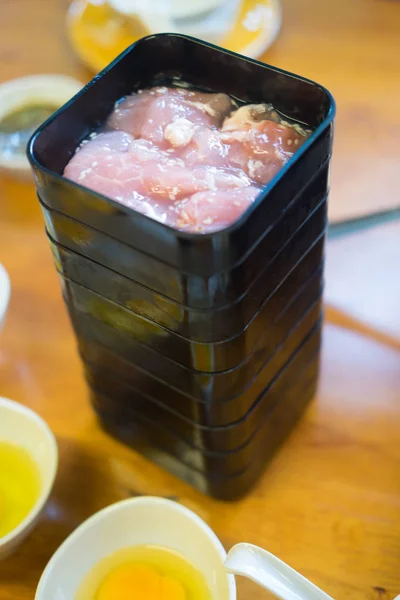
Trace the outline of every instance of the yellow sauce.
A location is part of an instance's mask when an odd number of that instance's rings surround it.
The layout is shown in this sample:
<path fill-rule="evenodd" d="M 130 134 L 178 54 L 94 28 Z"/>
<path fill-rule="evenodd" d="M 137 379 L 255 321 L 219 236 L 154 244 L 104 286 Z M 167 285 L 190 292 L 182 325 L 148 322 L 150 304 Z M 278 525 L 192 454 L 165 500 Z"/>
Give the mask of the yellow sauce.
<path fill-rule="evenodd" d="M 189 562 L 179 554 L 160 547 L 150 546 L 137 546 L 119 551 L 99 562 L 88 574 L 82 583 L 77 593 L 76 600 L 213 600 L 211 592 L 203 575 Z"/>
<path fill-rule="evenodd" d="M 6 155 L 25 155 L 27 145 L 30 138 L 36 129 L 56 111 L 59 107 L 55 105 L 46 103 L 44 104 L 34 104 L 21 107 L 9 113 L 0 119 L 0 153 Z"/>
<path fill-rule="evenodd" d="M 24 520 L 35 505 L 39 497 L 41 485 L 39 469 L 34 461 L 25 449 L 10 443 L 0 441 L 0 538 L 6 535 L 12 531 Z"/>

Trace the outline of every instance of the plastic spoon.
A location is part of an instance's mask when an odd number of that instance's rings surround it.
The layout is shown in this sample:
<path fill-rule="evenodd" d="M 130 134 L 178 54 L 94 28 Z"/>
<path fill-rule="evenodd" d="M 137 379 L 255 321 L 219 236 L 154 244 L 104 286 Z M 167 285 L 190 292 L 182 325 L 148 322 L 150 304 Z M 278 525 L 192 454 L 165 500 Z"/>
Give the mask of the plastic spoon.
<path fill-rule="evenodd" d="M 229 552 L 224 564 L 227 571 L 235 575 L 240 575 L 248 578 L 266 589 L 282 600 L 333 600 L 332 598 L 296 571 L 279 559 L 270 553 L 256 546 L 245 543 L 241 543 L 234 546 Z"/>

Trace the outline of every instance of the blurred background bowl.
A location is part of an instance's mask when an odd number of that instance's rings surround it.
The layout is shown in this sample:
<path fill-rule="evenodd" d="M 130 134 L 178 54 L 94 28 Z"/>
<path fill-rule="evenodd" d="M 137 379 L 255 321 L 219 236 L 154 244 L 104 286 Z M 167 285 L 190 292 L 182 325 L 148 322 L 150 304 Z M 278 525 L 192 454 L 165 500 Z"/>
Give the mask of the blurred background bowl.
<path fill-rule="evenodd" d="M 32 75 L 19 78 L 0 84 L 0 172 L 20 178 L 32 179 L 31 171 L 25 152 L 25 148 L 30 136 L 41 122 L 63 105 L 84 86 L 81 82 L 70 76 L 54 74 Z"/>
<path fill-rule="evenodd" d="M 4 267 L 0 263 L 0 332 L 4 322 L 10 298 L 11 285 L 9 277 L 7 272 Z"/>

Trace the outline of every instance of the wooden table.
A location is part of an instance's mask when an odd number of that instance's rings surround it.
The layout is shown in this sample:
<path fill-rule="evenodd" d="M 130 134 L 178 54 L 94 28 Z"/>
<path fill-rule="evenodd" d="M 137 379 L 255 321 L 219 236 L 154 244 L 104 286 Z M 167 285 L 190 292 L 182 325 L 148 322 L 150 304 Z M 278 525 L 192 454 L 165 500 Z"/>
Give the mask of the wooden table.
<path fill-rule="evenodd" d="M 30 406 L 44 416 L 56 434 L 60 450 L 60 466 L 55 488 L 43 519 L 24 546 L 11 558 L 0 564 L 0 600 L 31 600 L 41 572 L 54 550 L 83 519 L 109 503 L 137 494 L 174 496 L 205 518 L 227 547 L 242 539 L 268 548 L 339 600 L 392 599 L 400 590 L 400 341 L 400 295 L 393 268 L 399 281 L 399 225 L 389 225 L 378 231 L 328 243 L 328 295 L 335 303 L 328 307 L 324 339 L 321 385 L 315 402 L 249 497 L 231 505 L 208 499 L 102 433 L 90 408 L 71 329 L 66 316 L 32 183 L 18 183 L 4 177 L 0 178 L 0 257 L 12 279 L 12 298 L 8 320 L 0 339 L 0 393 Z M 381 0 L 340 0 L 331 3 L 314 0 L 285 0 L 283 33 L 264 59 L 316 79 L 333 90 L 339 105 L 330 215 L 359 213 L 361 199 L 367 209 L 381 207 L 399 191 L 399 168 L 390 152 L 399 160 L 400 112 L 399 43 L 400 3 Z M 86 80 L 90 77 L 73 56 L 64 37 L 65 0 L 0 0 L 0 81 L 30 73 L 59 71 Z M 266 599 L 267 595 L 248 582 L 239 581 L 239 598 Z"/>

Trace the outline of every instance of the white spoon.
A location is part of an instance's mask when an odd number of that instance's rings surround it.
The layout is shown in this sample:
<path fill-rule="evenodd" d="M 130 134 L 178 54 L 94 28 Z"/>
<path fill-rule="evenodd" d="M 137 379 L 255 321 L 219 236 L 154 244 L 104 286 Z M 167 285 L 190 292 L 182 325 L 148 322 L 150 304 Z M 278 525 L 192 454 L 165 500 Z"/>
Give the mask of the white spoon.
<path fill-rule="evenodd" d="M 256 546 L 245 543 L 241 543 L 234 546 L 229 552 L 225 561 L 225 569 L 229 572 L 235 575 L 240 575 L 248 578 L 266 589 L 282 600 L 333 600 L 332 598 L 300 574 L 285 563 L 270 553 Z"/>
<path fill-rule="evenodd" d="M 272 554 L 254 545 L 243 543 L 239 543 L 231 548 L 224 563 L 225 569 L 230 573 L 248 578 L 267 590 L 282 600 L 333 600 L 331 597 L 299 573 Z M 394 600 L 400 600 L 399 594 Z"/>

